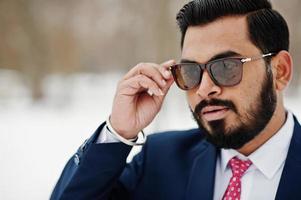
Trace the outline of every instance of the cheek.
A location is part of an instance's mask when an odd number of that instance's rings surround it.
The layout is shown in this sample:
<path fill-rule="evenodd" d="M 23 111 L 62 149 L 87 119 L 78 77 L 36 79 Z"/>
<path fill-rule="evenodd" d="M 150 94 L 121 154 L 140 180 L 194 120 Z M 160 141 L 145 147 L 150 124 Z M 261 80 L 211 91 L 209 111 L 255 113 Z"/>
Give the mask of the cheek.
<path fill-rule="evenodd" d="M 253 85 L 259 82 L 259 83 L 263 80 L 264 76 L 266 73 L 266 69 L 265 62 L 262 60 L 256 60 L 252 62 L 248 62 L 243 65 L 243 69 L 242 82 L 247 83 L 248 83 L 251 85 Z"/>
<path fill-rule="evenodd" d="M 240 89 L 236 98 L 235 97 L 235 102 L 233 102 L 237 107 L 238 113 L 242 116 L 243 116 L 247 113 L 249 113 L 255 109 L 256 110 L 258 105 L 258 101 L 260 101 L 260 96 L 261 86 L 262 85 L 258 84 L 262 82 L 258 80 L 256 83 L 246 85 L 241 89 Z"/>
<path fill-rule="evenodd" d="M 249 104 L 253 102 L 258 100 L 258 96 L 259 96 L 262 89 L 262 84 L 266 75 L 265 68 L 266 67 L 262 66 L 254 65 L 255 66 L 249 65 L 251 66 L 245 66 L 245 71 L 244 69 L 242 80 L 239 86 L 240 87 L 239 96 L 239 101 L 242 102 L 249 102 Z"/>
<path fill-rule="evenodd" d="M 195 90 L 191 90 L 186 92 L 186 97 L 189 104 L 189 106 L 194 112 L 194 109 L 196 106 L 201 100 L 200 100 L 198 95 L 197 95 Z"/>

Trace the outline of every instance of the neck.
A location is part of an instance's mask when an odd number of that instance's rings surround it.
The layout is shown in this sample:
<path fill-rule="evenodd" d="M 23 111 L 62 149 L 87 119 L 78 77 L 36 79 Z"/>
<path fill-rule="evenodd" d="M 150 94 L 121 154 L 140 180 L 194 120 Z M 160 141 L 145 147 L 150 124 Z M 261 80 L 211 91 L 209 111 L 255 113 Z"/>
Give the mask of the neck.
<path fill-rule="evenodd" d="M 238 149 L 239 150 L 237 151 L 246 156 L 248 156 L 255 151 L 260 147 L 267 141 L 276 134 L 286 121 L 286 112 L 284 106 L 277 105 L 274 114 L 269 122 L 265 128 L 255 138 L 243 146 L 242 148 Z"/>

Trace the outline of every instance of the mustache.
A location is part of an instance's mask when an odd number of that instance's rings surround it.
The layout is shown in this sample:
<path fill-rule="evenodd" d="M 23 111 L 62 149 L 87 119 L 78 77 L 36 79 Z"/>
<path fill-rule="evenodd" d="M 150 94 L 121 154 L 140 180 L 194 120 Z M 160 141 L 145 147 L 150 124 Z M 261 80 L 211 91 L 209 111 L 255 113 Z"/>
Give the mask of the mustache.
<path fill-rule="evenodd" d="M 237 109 L 233 102 L 229 100 L 212 99 L 208 100 L 203 100 L 199 103 L 197 104 L 195 108 L 194 113 L 200 113 L 202 109 L 206 107 L 207 106 L 222 106 L 226 107 L 231 110 L 232 110 L 236 113 L 237 113 Z"/>

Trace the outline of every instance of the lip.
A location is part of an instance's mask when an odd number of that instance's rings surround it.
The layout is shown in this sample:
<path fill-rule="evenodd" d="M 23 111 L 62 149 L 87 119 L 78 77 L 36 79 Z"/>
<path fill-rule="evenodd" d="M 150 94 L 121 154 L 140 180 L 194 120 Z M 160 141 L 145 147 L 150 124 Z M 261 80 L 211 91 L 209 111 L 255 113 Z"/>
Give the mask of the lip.
<path fill-rule="evenodd" d="M 207 121 L 211 121 L 218 120 L 224 118 L 230 109 L 228 107 L 222 106 L 205 106 L 207 107 L 203 108 L 201 112 L 202 118 L 206 120 Z"/>

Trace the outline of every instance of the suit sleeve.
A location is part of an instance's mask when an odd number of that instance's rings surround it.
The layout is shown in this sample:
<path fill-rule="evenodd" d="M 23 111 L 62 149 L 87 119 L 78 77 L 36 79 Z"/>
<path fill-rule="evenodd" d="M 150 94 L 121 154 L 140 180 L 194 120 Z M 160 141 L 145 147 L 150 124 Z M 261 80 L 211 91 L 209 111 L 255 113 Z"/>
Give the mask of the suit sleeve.
<path fill-rule="evenodd" d="M 50 200 L 81 199 L 126 199 L 130 197 L 130 191 L 133 191 L 142 173 L 142 169 L 138 169 L 142 166 L 141 160 L 143 160 L 140 155 L 135 158 L 132 163 L 126 165 L 126 159 L 131 149 L 131 147 L 121 143 L 113 143 L 95 144 L 95 141 L 104 125 L 103 123 L 90 139 L 86 143 L 85 145 L 81 146 L 75 155 L 68 161 L 55 187 L 51 196 Z"/>

